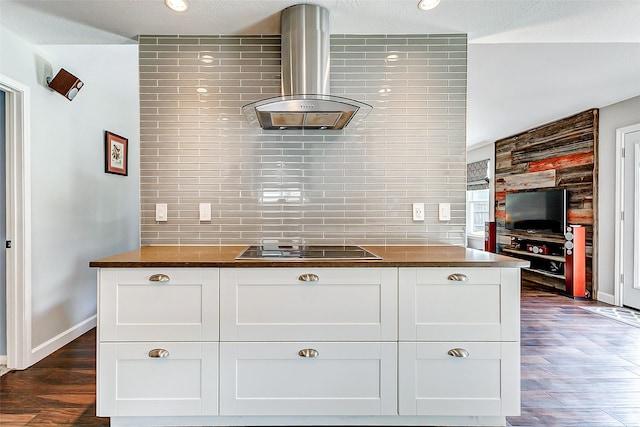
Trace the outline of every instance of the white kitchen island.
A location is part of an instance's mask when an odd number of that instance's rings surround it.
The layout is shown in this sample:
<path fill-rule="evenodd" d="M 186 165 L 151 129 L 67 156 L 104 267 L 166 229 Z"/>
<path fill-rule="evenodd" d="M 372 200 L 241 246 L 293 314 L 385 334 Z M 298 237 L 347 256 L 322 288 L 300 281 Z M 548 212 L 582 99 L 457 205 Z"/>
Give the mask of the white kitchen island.
<path fill-rule="evenodd" d="M 242 247 L 149 247 L 91 262 L 98 269 L 99 303 L 98 316 L 97 416 L 111 417 L 111 425 L 505 425 L 506 416 L 520 414 L 520 268 L 528 264 L 523 261 L 460 247 L 429 246 L 425 247 L 366 247 L 383 259 L 364 261 L 235 261 Z"/>

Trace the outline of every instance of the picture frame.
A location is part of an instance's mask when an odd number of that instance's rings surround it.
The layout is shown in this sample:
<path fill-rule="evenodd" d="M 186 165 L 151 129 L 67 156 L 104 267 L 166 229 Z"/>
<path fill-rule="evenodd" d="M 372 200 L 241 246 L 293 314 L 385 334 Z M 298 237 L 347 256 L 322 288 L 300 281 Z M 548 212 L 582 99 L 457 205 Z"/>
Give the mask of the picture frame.
<path fill-rule="evenodd" d="M 128 139 L 109 131 L 105 131 L 105 173 L 109 173 L 126 176 L 128 175 Z"/>

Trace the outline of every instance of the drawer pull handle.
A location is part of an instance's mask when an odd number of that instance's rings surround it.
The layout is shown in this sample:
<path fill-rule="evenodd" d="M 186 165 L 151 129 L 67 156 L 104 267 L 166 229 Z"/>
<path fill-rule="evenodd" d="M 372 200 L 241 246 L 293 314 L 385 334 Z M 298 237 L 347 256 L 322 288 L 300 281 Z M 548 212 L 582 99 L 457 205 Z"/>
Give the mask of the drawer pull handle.
<path fill-rule="evenodd" d="M 164 274 L 155 274 L 151 276 L 150 276 L 148 280 L 151 282 L 166 282 L 170 281 L 170 277 L 168 275 Z"/>
<path fill-rule="evenodd" d="M 298 277 L 299 282 L 300 281 L 309 282 L 314 282 L 319 280 L 319 276 L 315 274 L 309 273 L 305 274 L 303 274 Z"/>
<path fill-rule="evenodd" d="M 165 349 L 153 349 L 149 351 L 148 356 L 152 358 L 167 358 L 169 355 L 169 351 Z"/>
<path fill-rule="evenodd" d="M 319 352 L 317 350 L 313 349 L 303 349 L 299 351 L 298 354 L 301 357 L 310 358 L 314 358 L 318 356 L 319 354 Z"/>
<path fill-rule="evenodd" d="M 448 351 L 448 355 L 455 357 L 464 358 L 468 357 L 470 353 L 466 350 L 461 348 L 453 348 Z"/>
<path fill-rule="evenodd" d="M 457 274 L 451 274 L 448 276 L 448 280 L 453 281 L 463 282 L 467 282 L 469 280 L 467 276 L 463 274 L 455 273 Z"/>

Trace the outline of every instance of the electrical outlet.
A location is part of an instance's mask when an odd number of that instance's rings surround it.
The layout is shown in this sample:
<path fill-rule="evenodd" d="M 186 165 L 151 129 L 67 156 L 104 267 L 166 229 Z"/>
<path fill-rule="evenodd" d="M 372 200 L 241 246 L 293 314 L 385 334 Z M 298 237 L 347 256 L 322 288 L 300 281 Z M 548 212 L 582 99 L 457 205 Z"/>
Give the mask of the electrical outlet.
<path fill-rule="evenodd" d="M 449 221 L 451 218 L 450 203 L 439 203 L 438 208 L 438 213 L 440 222 L 441 221 Z"/>
<path fill-rule="evenodd" d="M 168 210 L 166 202 L 165 204 L 156 204 L 156 221 L 159 222 L 166 222 L 168 219 Z"/>
<path fill-rule="evenodd" d="M 413 221 L 424 221 L 425 217 L 424 210 L 424 203 L 413 203 Z"/>
<path fill-rule="evenodd" d="M 199 208 L 199 220 L 202 221 L 210 221 L 211 219 L 211 204 L 209 203 L 200 203 Z"/>

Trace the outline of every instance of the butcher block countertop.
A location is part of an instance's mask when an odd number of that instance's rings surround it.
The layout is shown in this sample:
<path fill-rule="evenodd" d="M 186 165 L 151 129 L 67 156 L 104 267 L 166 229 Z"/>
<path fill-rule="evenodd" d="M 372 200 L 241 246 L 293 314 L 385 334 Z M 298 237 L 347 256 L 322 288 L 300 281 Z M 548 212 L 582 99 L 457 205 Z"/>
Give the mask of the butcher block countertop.
<path fill-rule="evenodd" d="M 243 268 L 252 267 L 348 267 L 501 267 L 514 268 L 529 267 L 528 261 L 473 249 L 450 245 L 448 246 L 361 246 L 383 259 L 377 260 L 354 260 L 276 259 L 240 260 L 235 259 L 247 246 L 149 246 L 91 261 L 89 267 L 114 268 L 171 267 L 175 268 L 194 267 Z"/>

